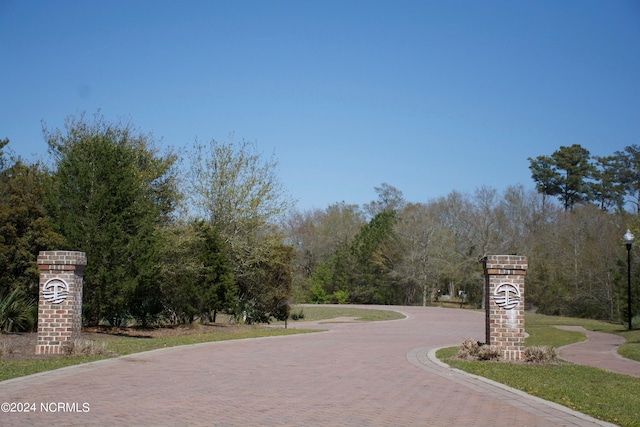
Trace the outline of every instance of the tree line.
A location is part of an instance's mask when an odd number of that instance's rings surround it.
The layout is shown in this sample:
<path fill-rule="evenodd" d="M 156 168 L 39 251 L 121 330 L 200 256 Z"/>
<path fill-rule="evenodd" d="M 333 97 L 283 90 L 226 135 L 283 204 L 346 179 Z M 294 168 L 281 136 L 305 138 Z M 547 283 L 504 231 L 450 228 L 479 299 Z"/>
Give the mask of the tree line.
<path fill-rule="evenodd" d="M 410 203 L 404 200 L 401 191 L 386 183 L 375 188 L 379 199 L 361 207 L 340 202 L 323 209 L 294 214 L 288 221 L 288 232 L 296 249 L 294 285 L 294 294 L 297 301 L 427 305 L 445 299 L 480 307 L 482 303 L 483 271 L 481 261 L 486 254 L 518 254 L 527 256 L 529 264 L 525 287 L 527 307 L 546 314 L 565 315 L 620 321 L 627 319 L 626 251 L 621 238 L 628 227 L 639 235 L 638 216 L 624 210 L 625 202 L 638 200 L 640 184 L 640 147 L 631 146 L 608 157 L 597 157 L 594 164 L 588 152 L 578 145 L 561 148 L 551 155 L 530 159 L 532 176 L 537 188 L 529 191 L 521 185 L 512 185 L 501 192 L 483 185 L 472 194 L 455 192 L 424 203 Z M 638 263 L 633 261 L 633 313 L 639 313 Z"/>
<path fill-rule="evenodd" d="M 184 162 L 171 148 L 161 153 L 151 135 L 140 132 L 129 122 L 109 122 L 99 113 L 90 118 L 83 114 L 68 118 L 63 129 L 42 129 L 49 148 L 49 162 L 27 163 L 9 153 L 7 139 L 0 141 L 0 325 L 3 331 L 32 329 L 35 323 L 38 288 L 37 253 L 43 250 L 66 249 L 86 252 L 88 261 L 84 277 L 83 320 L 86 325 L 124 325 L 134 322 L 143 325 L 190 323 L 196 319 L 215 320 L 218 313 L 228 313 L 236 320 L 251 323 L 287 318 L 293 250 L 286 244 L 277 222 L 290 203 L 275 174 L 276 161 L 272 158 L 265 159 L 254 144 L 244 141 L 239 143 L 195 142 L 189 151 L 190 162 Z"/>
<path fill-rule="evenodd" d="M 482 185 L 472 195 L 457 192 L 423 203 L 407 202 L 399 190 L 386 182 L 375 188 L 377 199 L 362 206 L 339 202 L 322 209 L 297 211 L 277 175 L 277 160 L 259 153 L 255 144 L 245 141 L 195 143 L 178 153 L 171 149 L 160 152 L 151 134 L 140 133 L 131 123 L 109 122 L 99 113 L 90 118 L 83 114 L 68 118 L 63 129 L 42 129 L 50 151 L 48 161 L 25 162 L 7 152 L 8 140 L 0 141 L 0 328 L 4 330 L 29 330 L 35 326 L 38 286 L 37 253 L 42 250 L 65 249 L 87 252 L 88 263 L 84 281 L 83 319 L 86 325 L 135 323 L 145 325 L 190 323 L 198 319 L 214 321 L 220 312 L 249 323 L 287 319 L 291 302 L 429 305 L 447 299 L 480 308 L 482 301 L 482 256 L 501 253 L 527 255 L 529 262 L 526 283 L 526 304 L 544 313 L 590 317 L 618 321 L 626 318 L 625 250 L 620 238 L 627 227 L 640 236 L 637 217 L 622 209 L 626 200 L 638 200 L 639 150 L 635 145 L 612 155 L 609 160 L 594 159 L 580 146 L 562 147 L 551 155 L 530 159 L 535 191 L 516 184 L 501 192 Z M 634 291 L 638 290 L 638 273 L 634 273 Z"/>

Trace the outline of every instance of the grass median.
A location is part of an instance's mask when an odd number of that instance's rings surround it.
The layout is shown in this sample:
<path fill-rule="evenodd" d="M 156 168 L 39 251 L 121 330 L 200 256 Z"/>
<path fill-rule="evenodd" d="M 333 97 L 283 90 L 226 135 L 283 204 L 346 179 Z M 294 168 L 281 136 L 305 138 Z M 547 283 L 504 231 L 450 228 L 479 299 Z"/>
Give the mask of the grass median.
<path fill-rule="evenodd" d="M 325 305 L 294 305 L 291 310 L 292 315 L 296 316 L 303 321 L 341 321 L 346 322 L 353 321 L 357 322 L 366 321 L 384 321 L 404 319 L 406 316 L 398 311 L 394 311 L 392 306 L 387 309 L 373 309 L 352 307 L 348 305 L 327 306 Z M 295 322 L 289 322 L 290 325 L 295 325 Z"/>

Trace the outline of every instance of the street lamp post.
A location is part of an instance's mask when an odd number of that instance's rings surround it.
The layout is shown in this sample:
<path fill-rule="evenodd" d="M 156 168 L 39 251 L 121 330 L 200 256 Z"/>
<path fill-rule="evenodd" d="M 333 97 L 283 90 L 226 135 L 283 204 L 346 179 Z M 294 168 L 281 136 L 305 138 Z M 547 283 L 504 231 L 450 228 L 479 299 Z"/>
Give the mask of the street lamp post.
<path fill-rule="evenodd" d="M 623 237 L 624 242 L 625 242 L 628 254 L 627 265 L 628 263 L 628 270 L 627 274 L 628 282 L 628 329 L 631 330 L 632 328 L 632 310 L 631 287 L 631 251 L 632 245 L 634 241 L 634 235 L 628 229 Z"/>

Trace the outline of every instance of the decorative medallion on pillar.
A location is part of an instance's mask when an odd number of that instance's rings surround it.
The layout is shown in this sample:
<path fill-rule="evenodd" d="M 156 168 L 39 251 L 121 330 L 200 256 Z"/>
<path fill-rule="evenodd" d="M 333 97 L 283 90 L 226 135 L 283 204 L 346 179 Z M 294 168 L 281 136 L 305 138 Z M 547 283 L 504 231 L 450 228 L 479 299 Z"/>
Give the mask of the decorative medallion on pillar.
<path fill-rule="evenodd" d="M 39 355 L 64 353 L 65 347 L 72 345 L 74 340 L 80 337 L 82 322 L 82 302 L 84 269 L 87 263 L 85 252 L 69 251 L 44 251 L 39 253 L 38 260 L 38 265 L 40 273 L 40 285 L 38 309 L 38 333 L 35 353 Z"/>
<path fill-rule="evenodd" d="M 527 266 L 527 260 L 525 256 L 507 255 L 489 255 L 484 260 L 485 284 L 486 336 L 486 344 L 497 347 L 500 351 L 503 360 L 510 361 L 518 361 L 523 358 L 524 350 L 524 282 Z"/>

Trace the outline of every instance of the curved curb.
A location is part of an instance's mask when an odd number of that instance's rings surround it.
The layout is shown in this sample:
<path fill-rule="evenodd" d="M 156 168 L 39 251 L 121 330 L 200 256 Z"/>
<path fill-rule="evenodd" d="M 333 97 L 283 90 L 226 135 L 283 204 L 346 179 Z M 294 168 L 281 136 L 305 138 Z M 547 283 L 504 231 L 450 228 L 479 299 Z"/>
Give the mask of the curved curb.
<path fill-rule="evenodd" d="M 564 406 L 532 395 L 481 376 L 465 372 L 456 368 L 451 367 L 438 359 L 435 354 L 440 349 L 457 345 L 452 345 L 434 348 L 423 347 L 414 349 L 407 353 L 407 360 L 415 366 L 455 382 L 487 394 L 495 395 L 500 399 L 529 412 L 540 415 L 541 412 L 558 411 L 563 414 L 562 419 L 570 425 L 596 425 L 606 427 L 615 427 L 616 425 L 592 417 Z M 583 423 L 576 423 L 577 419 Z"/>

